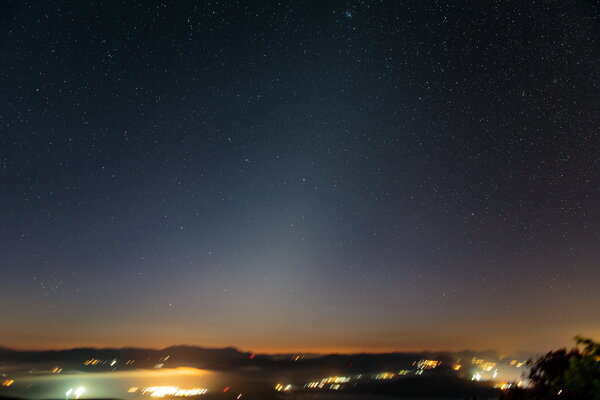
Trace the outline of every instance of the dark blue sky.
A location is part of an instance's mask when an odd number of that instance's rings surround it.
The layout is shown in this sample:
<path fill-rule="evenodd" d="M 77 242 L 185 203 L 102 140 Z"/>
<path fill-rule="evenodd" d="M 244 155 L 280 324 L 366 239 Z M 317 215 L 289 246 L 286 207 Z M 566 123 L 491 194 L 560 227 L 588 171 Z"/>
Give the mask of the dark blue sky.
<path fill-rule="evenodd" d="M 238 346 L 262 351 L 295 350 L 328 351 L 483 348 L 541 350 L 568 343 L 576 333 L 600 336 L 598 285 L 600 281 L 600 83 L 599 9 L 593 1 L 378 1 L 276 2 L 256 1 L 158 2 L 4 1 L 0 7 L 0 329 L 0 344 L 18 347 L 54 347 L 84 345 L 166 345 L 177 343 Z"/>

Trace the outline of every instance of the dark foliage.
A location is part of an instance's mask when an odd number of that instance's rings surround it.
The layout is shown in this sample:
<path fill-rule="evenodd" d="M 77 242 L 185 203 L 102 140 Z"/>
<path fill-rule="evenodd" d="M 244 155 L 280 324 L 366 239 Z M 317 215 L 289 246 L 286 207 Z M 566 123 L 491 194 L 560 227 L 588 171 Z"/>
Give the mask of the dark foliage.
<path fill-rule="evenodd" d="M 526 390 L 520 389 L 510 390 L 502 395 L 501 400 L 551 400 L 555 399 L 566 400 L 600 400 L 600 344 L 590 339 L 576 337 L 576 347 L 570 350 L 562 349 L 550 352 L 531 364 L 531 368 L 528 378 L 532 388 Z"/>

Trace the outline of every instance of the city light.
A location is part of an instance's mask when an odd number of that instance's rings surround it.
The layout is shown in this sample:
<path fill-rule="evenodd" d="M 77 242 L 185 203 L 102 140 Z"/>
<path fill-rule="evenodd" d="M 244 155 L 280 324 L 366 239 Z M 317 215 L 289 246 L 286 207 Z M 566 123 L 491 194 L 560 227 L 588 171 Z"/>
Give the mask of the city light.
<path fill-rule="evenodd" d="M 180 397 L 185 397 L 196 396 L 206 394 L 208 390 L 205 388 L 197 388 L 185 389 L 175 386 L 152 386 L 150 387 L 145 387 L 141 390 L 141 394 L 145 395 L 147 394 L 151 396 L 151 397 L 160 398 L 167 396 Z M 138 391 L 138 387 L 131 387 L 127 392 L 134 393 Z"/>
<path fill-rule="evenodd" d="M 497 363 L 491 361 L 487 361 L 483 359 L 473 358 L 471 363 L 474 365 L 478 366 L 483 370 L 489 372 L 494 368 L 496 367 Z"/>
<path fill-rule="evenodd" d="M 71 395 L 75 395 L 75 398 L 78 400 L 83 393 L 85 393 L 85 388 L 83 387 L 79 387 L 75 389 L 71 388 L 69 388 L 65 394 L 65 399 L 67 400 L 69 399 Z"/>
<path fill-rule="evenodd" d="M 323 389 L 338 390 L 342 388 L 342 384 L 350 381 L 352 377 L 340 376 L 334 376 L 332 377 L 328 377 L 324 378 L 319 381 L 314 381 L 306 383 L 303 387 L 310 389 Z"/>
<path fill-rule="evenodd" d="M 275 390 L 278 391 L 290 391 L 292 387 L 292 385 L 288 384 L 284 386 L 285 385 L 279 384 L 278 383 L 275 387 Z"/>
<path fill-rule="evenodd" d="M 513 385 L 514 384 L 503 382 L 502 382 L 495 384 L 494 387 L 499 389 L 502 390 L 506 390 L 510 389 Z"/>
<path fill-rule="evenodd" d="M 441 363 L 442 362 L 437 360 L 421 359 L 412 365 L 416 365 L 418 369 L 422 370 L 427 369 L 434 369 L 438 367 Z"/>
<path fill-rule="evenodd" d="M 376 380 L 380 380 L 393 379 L 396 375 L 395 373 L 391 372 L 385 372 L 383 373 L 377 374 L 375 377 Z"/>
<path fill-rule="evenodd" d="M 78 399 L 85 393 L 86 389 L 83 387 L 78 387 L 74 392 L 75 398 Z"/>

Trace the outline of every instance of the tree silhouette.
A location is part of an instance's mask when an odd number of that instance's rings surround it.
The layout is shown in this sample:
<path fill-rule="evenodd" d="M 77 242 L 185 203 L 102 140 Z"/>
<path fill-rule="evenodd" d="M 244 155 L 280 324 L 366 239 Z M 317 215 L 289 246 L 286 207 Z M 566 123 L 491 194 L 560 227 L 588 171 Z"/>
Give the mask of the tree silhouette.
<path fill-rule="evenodd" d="M 522 399 L 539 400 L 551 400 L 555 399 L 566 400 L 600 400 L 600 344 L 588 338 L 576 337 L 576 347 L 570 350 L 562 349 L 550 352 L 536 361 L 530 364 L 531 368 L 528 377 L 531 387 L 525 390 L 519 389 L 511 390 L 503 394 L 501 400 L 518 400 Z"/>

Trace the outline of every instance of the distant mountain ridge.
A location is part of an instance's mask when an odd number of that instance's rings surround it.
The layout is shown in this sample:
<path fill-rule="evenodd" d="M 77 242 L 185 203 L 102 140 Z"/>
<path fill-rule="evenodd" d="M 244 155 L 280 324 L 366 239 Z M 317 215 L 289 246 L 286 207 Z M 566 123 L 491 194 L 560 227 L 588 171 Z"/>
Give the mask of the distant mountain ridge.
<path fill-rule="evenodd" d="M 324 367 L 340 369 L 380 370 L 384 368 L 410 367 L 415 360 L 426 358 L 440 360 L 448 364 L 460 360 L 470 361 L 473 357 L 500 360 L 499 353 L 493 351 L 479 352 L 473 351 L 451 352 L 402 352 L 380 353 L 340 354 L 312 355 L 296 360 L 293 354 L 280 354 L 276 355 L 258 354 L 242 351 L 234 347 L 213 348 L 185 345 L 177 345 L 159 349 L 137 348 L 133 347 L 117 348 L 99 348 L 87 347 L 59 350 L 16 350 L 0 346 L 0 363 L 54 364 L 77 369 L 90 369 L 176 367 L 187 366 L 191 367 L 221 369 L 232 369 L 248 367 L 275 368 L 285 368 L 297 366 L 320 368 Z M 99 360 L 93 364 L 83 364 L 88 360 Z M 515 358 L 524 359 L 523 354 Z"/>
<path fill-rule="evenodd" d="M 28 363 L 43 362 L 81 363 L 90 359 L 97 359 L 101 361 L 118 360 L 126 361 L 131 360 L 144 364 L 158 363 L 172 359 L 180 363 L 202 364 L 209 361 L 212 363 L 245 358 L 249 357 L 250 353 L 245 353 L 233 347 L 219 348 L 207 348 L 196 346 L 172 346 L 162 349 L 136 348 L 132 347 L 120 348 L 97 348 L 87 347 L 59 350 L 15 350 L 0 346 L 0 362 L 23 362 Z"/>

